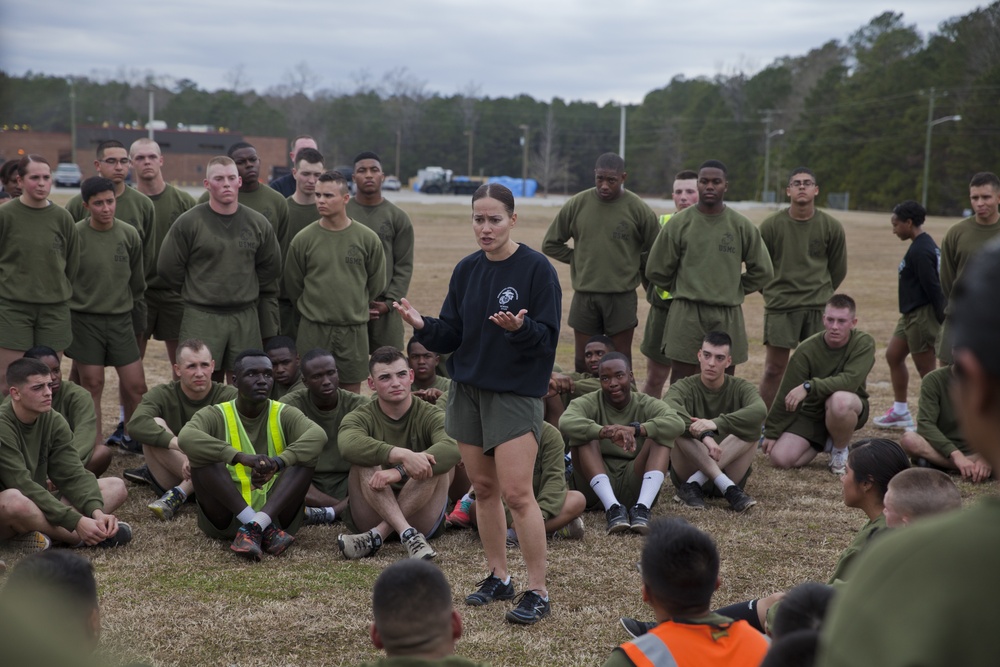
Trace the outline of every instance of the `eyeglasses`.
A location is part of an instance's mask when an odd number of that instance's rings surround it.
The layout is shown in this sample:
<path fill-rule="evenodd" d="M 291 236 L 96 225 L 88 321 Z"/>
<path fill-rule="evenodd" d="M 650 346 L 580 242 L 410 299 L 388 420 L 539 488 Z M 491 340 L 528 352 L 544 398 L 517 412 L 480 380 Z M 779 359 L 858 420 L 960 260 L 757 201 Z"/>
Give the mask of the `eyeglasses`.
<path fill-rule="evenodd" d="M 793 188 L 807 188 L 816 185 L 815 181 L 809 180 L 794 180 L 789 183 L 789 186 Z"/>
<path fill-rule="evenodd" d="M 128 166 L 131 162 L 129 158 L 122 158 L 118 159 L 112 158 L 107 158 L 101 161 L 108 166 L 113 167 L 117 165 Z"/>

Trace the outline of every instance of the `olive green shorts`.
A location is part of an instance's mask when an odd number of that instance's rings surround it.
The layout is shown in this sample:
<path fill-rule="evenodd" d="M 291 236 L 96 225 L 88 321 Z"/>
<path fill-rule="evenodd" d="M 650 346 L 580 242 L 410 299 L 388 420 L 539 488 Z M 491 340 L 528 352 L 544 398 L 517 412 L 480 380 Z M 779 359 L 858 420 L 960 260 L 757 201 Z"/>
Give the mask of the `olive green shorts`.
<path fill-rule="evenodd" d="M 671 362 L 662 352 L 666 331 L 666 324 L 671 300 L 659 302 L 664 305 L 651 305 L 648 312 L 643 338 L 640 348 L 641 353 L 649 359 L 662 365 L 669 366 Z"/>
<path fill-rule="evenodd" d="M 350 384 L 363 382 L 368 376 L 368 345 L 367 326 L 363 324 L 343 326 L 317 323 L 303 317 L 299 321 L 296 344 L 298 349 L 302 354 L 316 348 L 329 350 L 335 358 L 338 372 L 341 382 Z"/>
<path fill-rule="evenodd" d="M 745 363 L 748 359 L 748 340 L 741 306 L 716 306 L 675 298 L 670 308 L 667 323 L 668 334 L 664 339 L 665 343 L 663 353 L 666 358 L 694 365 L 698 365 L 698 356 L 705 334 L 711 331 L 719 331 L 727 333 L 732 339 L 731 355 L 735 365 Z"/>
<path fill-rule="evenodd" d="M 941 324 L 937 321 L 932 304 L 927 304 L 901 316 L 892 336 L 905 339 L 911 354 L 924 352 L 929 349 L 934 349 L 941 330 Z"/>
<path fill-rule="evenodd" d="M 567 324 L 576 331 L 591 335 L 603 334 L 611 336 L 636 327 L 638 323 L 637 314 L 637 293 L 633 290 L 629 292 L 610 293 L 575 292 L 572 300 Z"/>
<path fill-rule="evenodd" d="M 298 326 L 301 316 L 292 302 L 286 299 L 279 299 L 278 303 L 280 322 L 280 331 L 281 335 L 287 336 L 295 340 L 297 337 Z"/>
<path fill-rule="evenodd" d="M 390 305 L 389 312 L 380 316 L 377 320 L 370 320 L 367 326 L 368 330 L 368 343 L 369 355 L 380 347 L 389 346 L 405 351 L 403 340 L 404 336 L 403 322 L 399 314 Z"/>
<path fill-rule="evenodd" d="M 198 506 L 198 515 L 197 520 L 198 526 L 204 534 L 211 538 L 229 540 L 234 539 L 241 525 L 236 515 L 233 515 L 230 522 L 227 526 L 221 528 L 214 525 L 203 512 L 201 506 L 196 502 Z M 293 535 L 297 533 L 304 520 L 304 505 L 302 505 L 296 513 L 295 518 L 288 527 L 281 524 L 277 517 L 272 516 L 272 520 L 274 524 L 283 530 Z"/>
<path fill-rule="evenodd" d="M 36 304 L 0 299 L 0 348 L 12 350 L 27 350 L 37 345 L 42 345 L 50 347 L 57 351 L 63 351 L 72 341 L 72 334 L 70 310 L 67 302 L 52 304 Z"/>
<path fill-rule="evenodd" d="M 262 345 L 256 306 L 251 306 L 241 311 L 220 313 L 205 311 L 185 304 L 178 339 L 183 340 L 194 338 L 204 341 L 210 350 L 215 361 L 217 370 L 233 370 L 236 356 L 244 350 L 261 348 Z"/>
<path fill-rule="evenodd" d="M 144 336 L 147 340 L 151 337 L 161 341 L 168 341 L 180 340 L 180 332 L 184 309 L 184 305 L 179 293 L 171 290 L 146 290 L 145 298 L 147 309 L 147 322 Z"/>
<path fill-rule="evenodd" d="M 636 475 L 635 466 L 635 459 L 621 458 L 604 458 L 604 465 L 614 493 L 620 504 L 624 507 L 630 508 L 637 503 L 641 489 L 642 481 L 642 475 Z M 603 509 L 603 505 L 590 486 L 590 480 L 584 478 L 582 471 L 575 466 L 570 486 L 583 493 L 586 499 L 586 506 L 589 511 Z"/>
<path fill-rule="evenodd" d="M 823 309 L 810 308 L 790 311 L 771 311 L 765 310 L 763 343 L 773 347 L 787 349 L 795 349 L 799 343 L 811 336 L 824 330 L 823 321 Z"/>
<path fill-rule="evenodd" d="M 81 364 L 108 367 L 123 367 L 140 360 L 139 351 L 132 325 L 132 312 L 112 315 L 71 312 L 73 341 L 65 350 L 66 356 Z"/>
<path fill-rule="evenodd" d="M 510 393 L 497 393 L 452 381 L 449 392 L 445 413 L 445 431 L 458 442 L 483 448 L 484 454 L 491 455 L 496 446 L 532 432 L 537 444 L 540 440 L 543 420 L 543 401 L 539 398 L 521 396 Z"/>
<path fill-rule="evenodd" d="M 814 420 L 798 414 L 792 424 L 787 427 L 785 431 L 801 437 L 807 440 L 813 449 L 820 452 L 824 451 L 829 434 L 823 420 Z M 862 409 L 854 430 L 856 431 L 862 428 L 868 420 L 869 414 L 869 405 L 867 399 L 861 399 Z"/>
<path fill-rule="evenodd" d="M 312 479 L 312 484 L 318 490 L 323 493 L 339 500 L 342 500 L 348 496 L 348 472 L 331 472 L 325 473 L 315 472 Z"/>
<path fill-rule="evenodd" d="M 952 346 L 952 336 L 950 319 L 946 317 L 945 322 L 941 325 L 939 334 L 936 343 L 935 348 L 937 359 L 941 362 L 947 364 L 953 363 Z"/>

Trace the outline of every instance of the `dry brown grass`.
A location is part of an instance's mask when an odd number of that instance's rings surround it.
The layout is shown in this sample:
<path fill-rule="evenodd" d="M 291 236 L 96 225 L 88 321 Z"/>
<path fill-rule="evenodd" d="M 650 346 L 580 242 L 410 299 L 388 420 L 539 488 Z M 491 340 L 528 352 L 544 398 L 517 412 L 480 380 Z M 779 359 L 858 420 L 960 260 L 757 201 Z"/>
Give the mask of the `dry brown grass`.
<path fill-rule="evenodd" d="M 335 543 L 342 526 L 305 528 L 288 554 L 253 566 L 234 559 L 225 544 L 202 537 L 189 506 L 172 523 L 158 523 L 144 507 L 154 497 L 148 489 L 136 487 L 118 515 L 136 528 L 132 546 L 113 552 L 90 552 L 97 570 L 104 613 L 104 650 L 110 655 L 162 665 L 231 664 L 339 665 L 375 658 L 368 636 L 371 585 L 383 567 L 405 555 L 401 547 L 390 543 L 374 559 L 358 562 L 342 561 Z M 642 541 L 633 536 L 606 537 L 602 515 L 585 515 L 588 534 L 583 543 L 552 543 L 548 557 L 553 616 L 531 629 L 509 626 L 502 619 L 503 605 L 469 609 L 460 601 L 482 575 L 485 563 L 477 538 L 469 531 L 449 533 L 435 542 L 440 564 L 452 585 L 467 631 L 458 648 L 461 654 L 497 665 L 562 665 L 599 664 L 625 637 L 617 623 L 619 615 L 650 616 L 642 604 L 635 567 Z M 810 579 L 826 581 L 838 555 L 865 520 L 861 512 L 843 507 L 838 480 L 827 472 L 825 455 L 801 471 L 774 472 L 759 455 L 747 489 L 760 503 L 746 515 L 734 515 L 718 504 L 703 513 L 679 508 L 671 502 L 669 483 L 654 515 L 681 515 L 714 535 L 723 556 L 723 585 L 714 601 L 721 605 L 765 594 Z M 888 372 L 881 355 L 896 320 L 896 267 L 906 247 L 891 236 L 887 214 L 846 213 L 840 216 L 848 231 L 850 267 L 844 290 L 860 302 L 859 327 L 875 335 L 880 354 L 869 380 L 873 416 L 891 403 Z M 466 205 L 405 205 L 417 228 L 417 269 L 409 297 L 422 312 L 437 313 L 454 264 L 474 248 Z M 756 382 L 762 371 L 762 299 L 754 294 L 744 305 L 752 358 L 737 373 Z M 555 208 L 522 205 L 515 238 L 538 249 Z M 147 356 L 148 381 L 152 385 L 169 377 L 162 346 L 154 343 Z M 113 428 L 117 401 L 113 373 L 107 375 L 104 428 Z M 572 364 L 572 334 L 564 327 L 557 360 L 566 368 Z M 110 475 L 140 463 L 140 458 L 118 453 Z M 954 220 L 930 219 L 926 227 L 938 241 Z M 566 310 L 571 300 L 568 265 L 559 265 Z M 511 551 L 512 572 L 520 582 L 526 574 L 518 551 Z M 967 499 L 989 491 L 962 482 L 959 486 Z M 918 382 L 911 378 L 910 401 L 916 401 Z M 747 212 L 758 223 L 768 212 L 759 210 Z M 637 362 L 636 374 L 641 384 L 645 364 Z M 868 427 L 858 435 L 874 435 Z"/>

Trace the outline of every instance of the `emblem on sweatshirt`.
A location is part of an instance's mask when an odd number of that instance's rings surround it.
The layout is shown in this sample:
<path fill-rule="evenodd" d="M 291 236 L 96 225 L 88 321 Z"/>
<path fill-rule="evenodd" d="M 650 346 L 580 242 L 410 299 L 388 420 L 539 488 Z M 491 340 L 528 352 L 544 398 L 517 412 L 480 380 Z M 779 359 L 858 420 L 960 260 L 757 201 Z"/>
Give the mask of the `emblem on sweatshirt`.
<path fill-rule="evenodd" d="M 383 242 L 393 239 L 393 228 L 391 222 L 385 220 L 380 226 L 378 231 L 378 235 Z"/>
<path fill-rule="evenodd" d="M 349 265 L 359 265 L 363 264 L 363 261 L 361 249 L 356 245 L 351 245 L 346 252 L 345 263 Z"/>
<path fill-rule="evenodd" d="M 512 287 L 504 287 L 497 296 L 500 307 L 500 309 L 505 311 L 509 309 L 509 304 L 519 298 L 517 291 Z"/>
<path fill-rule="evenodd" d="M 824 257 L 826 254 L 826 245 L 822 239 L 812 239 L 809 244 L 809 255 L 812 257 Z"/>
<path fill-rule="evenodd" d="M 618 223 L 613 232 L 612 237 L 615 240 L 624 240 L 626 241 L 630 239 L 628 224 L 624 221 Z"/>
<path fill-rule="evenodd" d="M 114 262 L 128 262 L 128 255 L 126 247 L 124 242 L 119 242 L 116 248 L 114 255 Z"/>
<path fill-rule="evenodd" d="M 736 254 L 737 250 L 734 244 L 734 237 L 732 233 L 726 232 L 720 240 L 718 248 L 719 252 L 731 254 Z"/>
<path fill-rule="evenodd" d="M 254 235 L 252 230 L 248 228 L 244 228 L 240 234 L 240 240 L 238 246 L 240 248 L 254 250 L 256 249 L 256 244 L 254 241 Z"/>
<path fill-rule="evenodd" d="M 52 246 L 52 250 L 58 253 L 63 253 L 65 250 L 65 244 L 63 239 L 60 235 L 56 234 L 53 237 Z"/>

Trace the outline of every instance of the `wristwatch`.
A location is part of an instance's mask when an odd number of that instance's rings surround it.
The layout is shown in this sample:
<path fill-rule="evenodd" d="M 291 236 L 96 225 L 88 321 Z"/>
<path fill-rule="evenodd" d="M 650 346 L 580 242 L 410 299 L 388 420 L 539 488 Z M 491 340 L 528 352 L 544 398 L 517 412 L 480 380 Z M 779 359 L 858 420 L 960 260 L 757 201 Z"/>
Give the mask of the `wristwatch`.
<path fill-rule="evenodd" d="M 636 422 L 632 422 L 627 425 L 634 428 L 636 438 L 637 437 L 641 437 L 641 423 L 637 421 Z"/>
<path fill-rule="evenodd" d="M 398 464 L 394 466 L 395 470 L 399 473 L 401 478 L 400 483 L 406 482 L 409 477 L 406 471 L 404 466 L 402 464 Z"/>
<path fill-rule="evenodd" d="M 807 394 L 810 392 L 812 387 L 810 382 L 809 381 L 805 381 L 802 385 Z"/>

